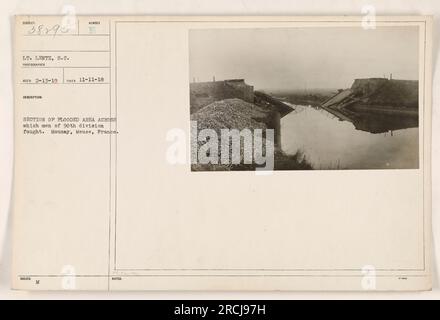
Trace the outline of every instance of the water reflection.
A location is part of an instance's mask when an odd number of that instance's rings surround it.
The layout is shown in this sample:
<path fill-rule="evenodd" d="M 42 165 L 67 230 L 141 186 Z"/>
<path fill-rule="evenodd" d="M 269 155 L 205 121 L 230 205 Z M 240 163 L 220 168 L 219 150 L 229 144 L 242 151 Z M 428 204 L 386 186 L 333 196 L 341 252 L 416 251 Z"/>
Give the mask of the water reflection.
<path fill-rule="evenodd" d="M 336 117 L 323 109 L 304 106 L 296 106 L 296 110 L 281 119 L 281 147 L 287 154 L 295 154 L 298 150 L 302 151 L 307 159 L 315 169 L 411 169 L 419 168 L 419 131 L 414 118 L 404 119 L 406 129 L 401 129 L 402 124 L 387 116 L 374 115 L 360 119 L 353 123 L 346 121 L 341 121 Z M 383 132 L 386 127 L 387 131 Z"/>
<path fill-rule="evenodd" d="M 403 129 L 410 128 L 414 128 L 418 127 L 419 122 L 418 117 L 410 116 L 401 116 L 381 114 L 376 114 L 358 113 L 358 115 L 352 119 L 354 125 L 356 129 L 366 131 L 372 133 L 381 133 Z"/>

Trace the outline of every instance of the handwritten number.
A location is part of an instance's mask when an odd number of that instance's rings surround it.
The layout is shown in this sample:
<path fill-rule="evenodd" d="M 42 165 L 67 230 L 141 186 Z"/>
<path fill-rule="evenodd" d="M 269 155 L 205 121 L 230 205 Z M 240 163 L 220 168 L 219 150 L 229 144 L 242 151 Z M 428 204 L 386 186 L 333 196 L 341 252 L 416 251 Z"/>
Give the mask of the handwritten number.
<path fill-rule="evenodd" d="M 36 27 L 34 26 L 31 27 L 28 32 L 29 35 L 48 35 L 50 34 L 54 36 L 58 35 L 60 33 L 66 33 L 70 30 L 69 29 L 63 27 L 59 24 L 48 26 L 41 24 Z"/>

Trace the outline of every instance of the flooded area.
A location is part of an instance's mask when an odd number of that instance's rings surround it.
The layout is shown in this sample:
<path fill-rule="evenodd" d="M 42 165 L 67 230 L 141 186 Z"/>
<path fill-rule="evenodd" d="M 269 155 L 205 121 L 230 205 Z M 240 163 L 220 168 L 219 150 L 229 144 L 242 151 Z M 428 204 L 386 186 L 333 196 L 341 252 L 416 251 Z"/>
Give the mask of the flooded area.
<path fill-rule="evenodd" d="M 396 119 L 396 117 L 379 117 L 367 116 L 358 122 L 343 121 L 325 110 L 318 107 L 292 105 L 296 110 L 281 119 L 281 147 L 286 154 L 294 154 L 299 151 L 303 153 L 307 161 L 316 169 L 415 169 L 419 167 L 419 132 L 417 119 Z M 393 122 L 404 124 L 405 128 L 393 125 Z"/>

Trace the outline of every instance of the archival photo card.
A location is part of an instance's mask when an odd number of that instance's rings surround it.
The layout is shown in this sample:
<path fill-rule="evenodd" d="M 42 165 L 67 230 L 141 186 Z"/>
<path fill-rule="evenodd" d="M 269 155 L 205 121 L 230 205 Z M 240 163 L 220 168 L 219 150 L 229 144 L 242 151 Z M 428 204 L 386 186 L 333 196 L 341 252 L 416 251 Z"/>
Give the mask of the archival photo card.
<path fill-rule="evenodd" d="M 431 246 L 431 79 L 432 17 L 376 17 L 374 22 L 364 24 L 364 17 L 224 16 L 79 16 L 71 21 L 62 16 L 16 16 L 14 60 L 15 111 L 12 287 L 23 290 L 211 290 L 229 291 L 306 290 L 428 290 L 432 287 Z"/>
<path fill-rule="evenodd" d="M 192 171 L 241 170 L 333 170 L 356 169 L 419 169 L 419 30 L 417 26 L 400 26 L 368 28 L 359 27 L 307 28 L 239 28 L 196 29 L 189 31 L 190 107 L 191 127 L 193 132 Z"/>

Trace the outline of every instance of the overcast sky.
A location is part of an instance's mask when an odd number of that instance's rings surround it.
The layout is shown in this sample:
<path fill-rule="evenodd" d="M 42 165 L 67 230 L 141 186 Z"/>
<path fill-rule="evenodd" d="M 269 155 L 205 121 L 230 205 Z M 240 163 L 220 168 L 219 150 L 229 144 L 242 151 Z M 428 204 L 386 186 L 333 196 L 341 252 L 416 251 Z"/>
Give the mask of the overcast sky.
<path fill-rule="evenodd" d="M 418 79 L 418 27 L 384 27 L 373 30 L 365 30 L 361 28 L 327 28 L 218 29 L 200 30 L 191 30 L 189 36 L 190 60 L 190 82 L 195 78 L 199 81 L 211 81 L 214 75 L 219 80 L 234 78 L 243 78 L 257 89 L 273 90 L 327 88 L 333 89 L 350 87 L 355 78 L 382 77 L 391 73 L 395 79 Z"/>

